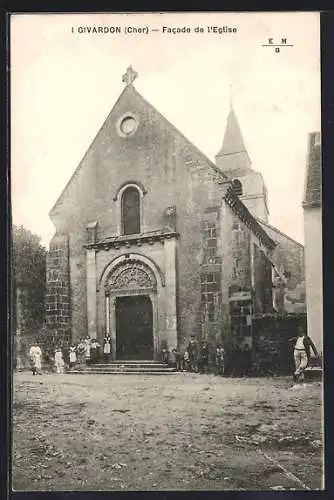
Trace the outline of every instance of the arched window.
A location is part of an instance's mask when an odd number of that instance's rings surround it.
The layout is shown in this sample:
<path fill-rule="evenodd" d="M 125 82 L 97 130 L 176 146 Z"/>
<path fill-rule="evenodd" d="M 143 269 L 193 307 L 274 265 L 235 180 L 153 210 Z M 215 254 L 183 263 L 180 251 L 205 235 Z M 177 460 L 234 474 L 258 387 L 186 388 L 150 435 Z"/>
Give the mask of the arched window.
<path fill-rule="evenodd" d="M 234 191 L 236 195 L 241 196 L 243 193 L 242 185 L 240 181 L 241 180 L 235 179 L 232 183 L 233 191 Z"/>
<path fill-rule="evenodd" d="M 140 195 L 139 190 L 132 186 L 130 186 L 124 190 L 122 194 L 121 204 L 122 222 L 122 233 L 125 235 L 136 234 L 140 233 Z"/>

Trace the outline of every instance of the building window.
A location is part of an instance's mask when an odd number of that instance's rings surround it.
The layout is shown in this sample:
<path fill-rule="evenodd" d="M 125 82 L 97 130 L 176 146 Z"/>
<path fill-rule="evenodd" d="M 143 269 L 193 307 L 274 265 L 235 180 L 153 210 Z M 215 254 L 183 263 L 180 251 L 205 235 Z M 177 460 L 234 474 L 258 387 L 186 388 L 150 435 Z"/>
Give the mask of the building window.
<path fill-rule="evenodd" d="M 204 321 L 213 322 L 217 320 L 217 316 L 219 308 L 220 290 L 220 272 L 204 272 L 201 276 L 201 304 Z"/>
<path fill-rule="evenodd" d="M 116 128 L 119 136 L 124 137 L 124 138 L 133 136 L 135 133 L 138 127 L 138 116 L 130 112 L 127 112 L 126 114 L 120 117 L 116 124 Z"/>
<path fill-rule="evenodd" d="M 209 222 L 205 222 L 204 227 L 204 244 L 205 260 L 208 262 L 215 262 L 217 254 L 217 227 L 215 221 L 211 221 Z"/>
<path fill-rule="evenodd" d="M 130 186 L 123 191 L 121 200 L 122 226 L 122 233 L 125 235 L 136 234 L 140 234 L 140 194 L 137 188 Z"/>
<path fill-rule="evenodd" d="M 237 179 L 236 179 L 232 181 L 232 186 L 233 190 L 236 195 L 241 196 L 243 193 L 242 183 Z"/>

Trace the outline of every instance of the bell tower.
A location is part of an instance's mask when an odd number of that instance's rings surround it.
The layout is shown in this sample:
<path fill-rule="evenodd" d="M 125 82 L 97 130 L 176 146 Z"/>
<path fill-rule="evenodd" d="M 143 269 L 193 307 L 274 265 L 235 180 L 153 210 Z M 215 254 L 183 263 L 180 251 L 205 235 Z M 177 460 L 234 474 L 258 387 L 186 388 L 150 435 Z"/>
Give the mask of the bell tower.
<path fill-rule="evenodd" d="M 269 213 L 267 195 L 267 190 L 261 173 L 257 172 L 253 170 L 251 161 L 246 148 L 239 124 L 234 110 L 231 103 L 222 146 L 215 158 L 217 167 L 232 181 L 235 191 L 246 206 L 253 215 L 267 222 Z"/>

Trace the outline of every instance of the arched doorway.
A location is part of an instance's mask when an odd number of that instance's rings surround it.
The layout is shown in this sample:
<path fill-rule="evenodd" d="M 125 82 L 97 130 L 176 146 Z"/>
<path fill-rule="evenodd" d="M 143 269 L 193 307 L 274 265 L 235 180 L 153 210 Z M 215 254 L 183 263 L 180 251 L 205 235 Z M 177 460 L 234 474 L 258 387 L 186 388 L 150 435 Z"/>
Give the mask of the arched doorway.
<path fill-rule="evenodd" d="M 106 310 L 106 331 L 111 334 L 113 346 L 113 358 L 121 360 L 152 360 L 154 356 L 155 346 L 156 302 L 157 285 L 156 278 L 152 270 L 145 264 L 138 260 L 129 258 L 121 262 L 112 269 L 108 275 L 105 282 Z"/>
<path fill-rule="evenodd" d="M 115 307 L 116 321 L 116 358 L 120 360 L 153 360 L 153 312 L 151 298 L 147 295 L 135 295 L 133 296 L 124 296 L 116 297 Z"/>

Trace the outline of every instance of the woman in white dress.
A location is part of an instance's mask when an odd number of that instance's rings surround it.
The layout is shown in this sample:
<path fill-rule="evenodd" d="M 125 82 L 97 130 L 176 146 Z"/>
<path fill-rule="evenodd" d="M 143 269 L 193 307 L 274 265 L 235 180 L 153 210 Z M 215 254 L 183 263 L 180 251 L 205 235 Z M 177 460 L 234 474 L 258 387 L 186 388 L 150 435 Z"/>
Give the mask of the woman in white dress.
<path fill-rule="evenodd" d="M 73 343 L 70 347 L 69 354 L 69 360 L 70 368 L 74 367 L 76 363 L 77 359 L 76 351 L 76 347 Z"/>
<path fill-rule="evenodd" d="M 29 353 L 30 358 L 31 362 L 32 370 L 33 375 L 40 374 L 41 374 L 41 366 L 42 352 L 40 348 L 36 342 L 35 344 L 31 346 Z"/>

